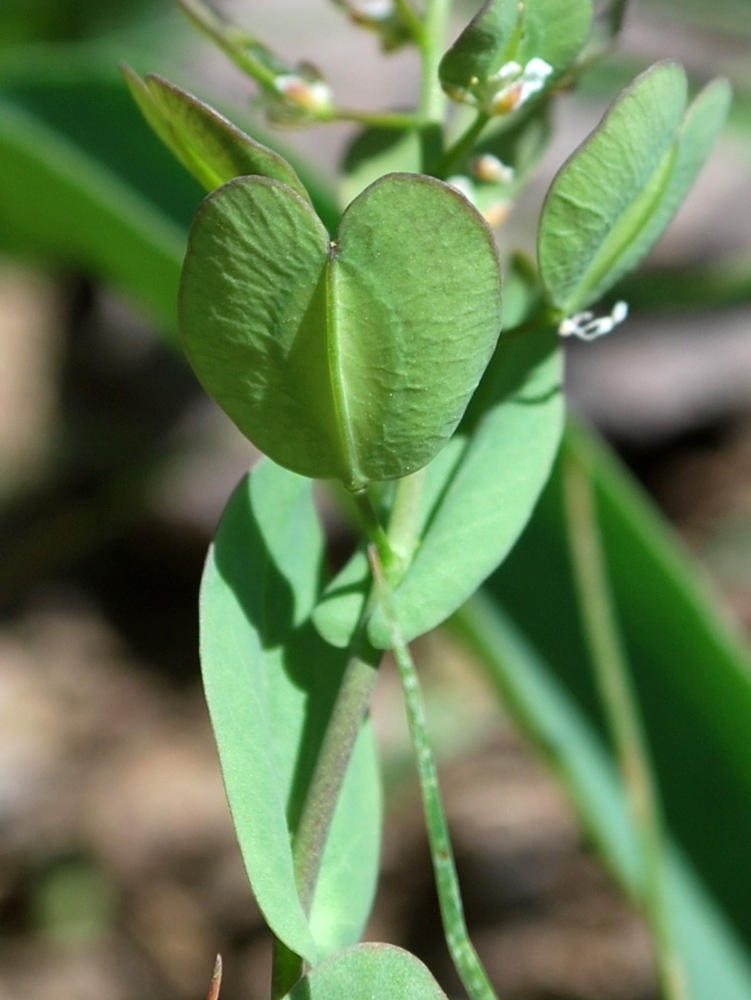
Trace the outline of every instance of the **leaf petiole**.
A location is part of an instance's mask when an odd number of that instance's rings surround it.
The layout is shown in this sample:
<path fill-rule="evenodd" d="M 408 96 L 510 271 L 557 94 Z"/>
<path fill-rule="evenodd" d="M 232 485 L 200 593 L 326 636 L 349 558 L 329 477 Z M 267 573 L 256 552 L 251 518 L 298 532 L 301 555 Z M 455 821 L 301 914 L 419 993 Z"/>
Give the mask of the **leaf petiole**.
<path fill-rule="evenodd" d="M 467 129 L 446 151 L 444 155 L 435 167 L 433 172 L 436 177 L 444 179 L 452 174 L 462 163 L 466 157 L 470 155 L 480 135 L 490 120 L 490 116 L 481 110 Z"/>

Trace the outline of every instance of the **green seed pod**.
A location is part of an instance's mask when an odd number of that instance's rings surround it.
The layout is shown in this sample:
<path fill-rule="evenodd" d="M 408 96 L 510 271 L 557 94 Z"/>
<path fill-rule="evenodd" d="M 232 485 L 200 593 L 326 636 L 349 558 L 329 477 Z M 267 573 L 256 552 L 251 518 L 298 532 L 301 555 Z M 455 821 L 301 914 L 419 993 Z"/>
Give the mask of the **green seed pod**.
<path fill-rule="evenodd" d="M 417 175 L 391 174 L 371 185 L 347 208 L 333 242 L 308 203 L 284 184 L 260 177 L 243 177 L 227 184 L 204 200 L 193 224 L 181 282 L 178 316 L 186 355 L 204 387 L 249 439 L 279 464 L 309 477 L 339 479 L 354 492 L 370 483 L 403 477 L 426 465 L 453 433 L 493 352 L 501 328 L 501 282 L 497 251 L 486 222 L 459 193 L 439 181 Z"/>

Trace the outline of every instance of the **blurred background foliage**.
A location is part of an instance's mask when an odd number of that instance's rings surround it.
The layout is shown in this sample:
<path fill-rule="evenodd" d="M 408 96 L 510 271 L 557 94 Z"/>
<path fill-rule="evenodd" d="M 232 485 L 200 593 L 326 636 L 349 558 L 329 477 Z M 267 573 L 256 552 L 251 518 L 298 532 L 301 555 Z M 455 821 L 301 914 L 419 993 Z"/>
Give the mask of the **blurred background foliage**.
<path fill-rule="evenodd" d="M 116 70 L 120 59 L 163 74 L 211 99 L 293 159 L 324 219 L 337 216 L 333 172 L 353 134 L 341 126 L 271 137 L 255 121 L 247 83 L 197 38 L 164 0 L 4 0 L 0 19 L 0 998 L 190 998 L 204 996 L 215 951 L 225 954 L 225 998 L 265 996 L 269 946 L 245 881 L 228 818 L 198 681 L 195 597 L 204 551 L 225 499 L 254 455 L 200 391 L 174 348 L 174 300 L 186 230 L 202 193 L 144 126 Z M 593 476 L 618 612 L 649 730 L 674 843 L 675 896 L 700 1000 L 743 1000 L 751 986 L 751 674 L 742 631 L 751 627 L 751 23 L 748 0 L 645 0 L 628 11 L 622 44 L 557 111 L 557 136 L 540 175 L 499 235 L 502 248 L 531 247 L 540 200 L 553 171 L 595 123 L 606 102 L 643 66 L 664 55 L 684 60 L 696 86 L 719 72 L 732 77 L 736 96 L 728 132 L 688 203 L 641 273 L 623 284 L 633 318 L 611 341 L 568 351 L 568 385 L 572 406 L 613 443 L 622 461 L 573 423 L 564 446 Z M 645 1000 L 656 996 L 649 941 L 635 910 L 634 849 L 587 665 L 565 540 L 559 469 L 516 551 L 462 621 L 419 643 L 473 935 L 504 997 L 526 1000 Z M 396 681 L 386 666 L 374 708 L 390 801 L 382 889 L 368 936 L 404 943 L 427 961 L 452 996 L 458 992 L 441 941 Z M 417 84 L 417 62 L 408 50 L 381 62 L 372 37 L 355 33 L 324 0 L 244 1 L 231 9 L 292 58 L 316 58 L 352 103 L 401 106 Z M 334 567 L 342 563 L 351 541 L 330 499 L 321 495 Z M 683 535 L 677 543 L 633 474 Z M 456 3 L 456 28 L 480 4 Z M 473 650 L 459 640 L 472 625 Z"/>

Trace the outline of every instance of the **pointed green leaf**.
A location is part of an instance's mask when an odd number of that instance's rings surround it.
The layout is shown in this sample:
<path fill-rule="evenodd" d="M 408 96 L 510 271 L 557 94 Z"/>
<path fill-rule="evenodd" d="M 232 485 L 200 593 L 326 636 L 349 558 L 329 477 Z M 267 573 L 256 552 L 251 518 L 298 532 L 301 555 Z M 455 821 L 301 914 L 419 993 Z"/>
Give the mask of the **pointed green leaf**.
<path fill-rule="evenodd" d="M 295 986 L 288 996 L 288 1000 L 396 1000 L 447 1000 L 445 995 L 427 968 L 414 956 L 399 948 L 387 944 L 367 943 L 340 953 L 314 969 Z"/>
<path fill-rule="evenodd" d="M 428 467 L 422 498 L 419 544 L 414 561 L 392 597 L 404 635 L 409 641 L 441 623 L 467 599 L 506 556 L 526 524 L 549 475 L 560 439 L 563 417 L 561 354 L 553 331 L 502 340 L 457 434 Z M 316 626 L 331 644 L 347 646 L 356 627 L 368 579 L 367 561 L 358 552 L 340 575 L 331 582 L 313 615 Z M 375 646 L 387 647 L 389 640 L 381 612 L 376 610 L 368 629 Z"/>
<path fill-rule="evenodd" d="M 705 87 L 690 105 L 685 113 L 677 131 L 675 143 L 675 154 L 669 179 L 661 199 L 645 227 L 621 258 L 617 270 L 609 275 L 609 285 L 634 268 L 658 240 L 689 192 L 705 163 L 715 146 L 727 118 L 732 97 L 730 85 L 726 79 L 717 79 Z"/>
<path fill-rule="evenodd" d="M 441 60 L 439 71 L 442 87 L 456 100 L 469 100 L 491 113 L 495 95 L 507 84 L 513 84 L 516 77 L 508 74 L 511 66 L 517 63 L 519 75 L 531 61 L 540 60 L 546 64 L 554 77 L 569 67 L 585 44 L 591 28 L 593 13 L 591 0 L 523 0 L 488 0 Z M 513 110 L 516 104 L 512 101 L 503 110 Z"/>
<path fill-rule="evenodd" d="M 278 154 L 252 139 L 216 111 L 187 92 L 156 75 L 149 75 L 143 80 L 128 67 L 123 65 L 122 72 L 133 96 L 147 121 L 180 161 L 207 190 L 211 191 L 234 178 L 245 175 L 258 175 L 282 181 L 304 198 L 308 198 L 307 192 L 291 166 Z"/>
<path fill-rule="evenodd" d="M 359 940 L 371 906 L 378 868 L 380 837 L 380 790 L 372 731 L 365 725 L 351 760 L 327 844 L 309 923 L 298 900 L 290 845 L 345 664 L 345 657 L 322 642 L 307 621 L 316 598 L 324 545 L 312 499 L 312 483 L 265 461 L 241 482 L 224 513 L 207 562 L 201 590 L 201 662 L 206 696 L 219 752 L 228 800 L 249 879 L 262 913 L 275 935 L 309 962 Z"/>
<path fill-rule="evenodd" d="M 568 315 L 598 299 L 648 252 L 666 227 L 712 149 L 729 107 L 729 85 L 717 80 L 700 95 L 685 115 L 687 85 L 684 71 L 676 63 L 659 64 L 641 75 L 616 101 L 597 130 L 560 170 L 548 193 L 540 223 L 538 250 L 541 275 L 552 304 Z"/>
<path fill-rule="evenodd" d="M 460 194 L 437 180 L 413 175 L 389 175 L 367 189 L 346 211 L 333 244 L 312 209 L 287 186 L 261 178 L 240 178 L 206 198 L 193 225 L 181 283 L 180 322 L 186 354 L 206 389 L 251 440 L 279 464 L 314 478 L 340 478 L 349 489 L 404 476 L 427 464 L 454 431 L 495 347 L 501 324 L 500 275 L 496 249 L 488 226 Z"/>

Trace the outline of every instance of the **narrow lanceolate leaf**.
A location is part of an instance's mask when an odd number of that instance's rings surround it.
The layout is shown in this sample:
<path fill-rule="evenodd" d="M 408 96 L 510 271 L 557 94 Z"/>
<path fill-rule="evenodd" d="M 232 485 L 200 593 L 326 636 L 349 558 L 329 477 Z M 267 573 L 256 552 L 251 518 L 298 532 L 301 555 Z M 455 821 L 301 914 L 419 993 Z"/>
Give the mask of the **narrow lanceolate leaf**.
<path fill-rule="evenodd" d="M 493 113 L 494 98 L 505 85 L 514 85 L 515 77 L 510 71 L 514 63 L 518 66 L 517 77 L 531 61 L 538 60 L 545 64 L 552 77 L 559 75 L 571 65 L 587 41 L 592 22 L 593 12 L 591 0 L 523 0 L 488 0 L 442 59 L 439 70 L 442 87 L 455 99 L 470 101 Z M 501 104 L 500 110 L 513 110 L 516 104 L 511 100 Z"/>
<path fill-rule="evenodd" d="M 637 900 L 642 890 L 639 837 L 630 820 L 624 793 L 612 756 L 607 753 L 603 739 L 561 679 L 554 659 L 546 659 L 533 640 L 547 631 L 546 644 L 552 648 L 556 642 L 556 625 L 548 620 L 545 612 L 554 602 L 543 589 L 544 609 L 540 605 L 540 590 L 538 586 L 534 613 L 539 624 L 532 636 L 522 633 L 500 604 L 491 597 L 479 594 L 455 619 L 457 629 L 472 645 L 491 680 L 496 684 L 504 704 L 525 733 L 537 744 L 561 779 L 591 841 L 628 895 Z M 689 864 L 677 844 L 669 845 L 666 882 L 676 927 L 677 942 L 686 972 L 688 996 L 693 1000 L 745 1000 L 751 993 L 751 958 L 727 914 L 721 911 L 702 878 L 702 870 Z M 702 797 L 695 807 L 706 814 L 707 799 Z M 712 841 L 716 848 L 717 832 L 712 829 Z M 583 675 L 581 658 L 575 666 Z M 740 879 L 739 895 L 747 883 Z M 665 704 L 660 709 L 665 721 Z"/>
<path fill-rule="evenodd" d="M 360 939 L 372 902 L 378 868 L 381 818 L 380 786 L 372 732 L 367 724 L 360 736 L 347 773 L 324 856 L 310 918 L 303 911 L 297 893 L 291 846 L 313 769 L 344 668 L 344 656 L 323 643 L 307 620 L 316 598 L 323 551 L 323 539 L 312 502 L 312 483 L 265 461 L 242 481 L 225 511 L 207 561 L 200 601 L 201 663 L 207 701 L 217 743 L 227 795 L 246 870 L 261 911 L 273 932 L 291 949 L 311 963 Z"/>
<path fill-rule="evenodd" d="M 427 968 L 414 956 L 399 948 L 387 944 L 367 943 L 345 951 L 329 959 L 314 969 L 296 985 L 288 996 L 288 1000 L 372 1000 L 376 998 L 391 998 L 401 1000 L 447 1000 L 445 995 Z"/>
<path fill-rule="evenodd" d="M 564 450 L 589 470 L 595 485 L 609 573 L 663 797 L 667 824 L 726 913 L 743 934 L 751 954 L 751 902 L 746 888 L 751 880 L 751 758 L 747 734 L 751 731 L 751 665 L 746 644 L 727 621 L 726 614 L 657 511 L 613 455 L 580 428 L 570 424 L 564 438 Z M 565 543 L 561 469 L 557 465 L 526 533 L 487 587 L 516 621 L 587 716 L 602 725 L 590 671 L 581 669 L 588 655 L 578 618 L 573 580 Z M 707 802 L 712 808 L 712 824 L 706 822 Z M 539 595 L 546 595 L 542 614 Z"/>
<path fill-rule="evenodd" d="M 193 225 L 181 283 L 180 322 L 186 355 L 204 386 L 251 441 L 280 464 L 310 477 L 341 479 L 349 489 L 405 476 L 427 464 L 454 431 L 495 347 L 501 324 L 500 271 L 492 235 L 480 215 L 453 188 L 426 177 L 395 174 L 374 183 L 345 211 L 334 243 L 309 205 L 286 185 L 262 178 L 240 178 L 206 198 Z"/>
<path fill-rule="evenodd" d="M 730 91 L 726 81 L 717 81 L 704 90 L 686 112 L 687 86 L 684 70 L 675 63 L 659 64 L 641 75 L 617 100 L 597 130 L 561 169 L 550 189 L 542 213 L 538 241 L 540 272 L 551 303 L 566 315 L 594 302 L 640 261 L 659 238 L 685 196 L 714 145 L 729 109 Z"/>
<path fill-rule="evenodd" d="M 123 65 L 122 71 L 134 98 L 149 124 L 180 161 L 207 190 L 211 191 L 234 178 L 245 175 L 259 175 L 283 182 L 304 198 L 308 198 L 307 192 L 293 169 L 281 156 L 251 138 L 213 109 L 185 91 L 156 75 L 147 75 L 143 80 L 128 67 Z"/>
<path fill-rule="evenodd" d="M 458 432 L 426 470 L 417 535 L 419 542 L 415 559 L 392 597 L 407 642 L 441 623 L 465 601 L 506 556 L 521 533 L 548 478 L 560 439 L 563 417 L 561 354 L 554 333 L 550 330 L 501 342 Z M 327 589 L 314 613 L 315 624 L 331 644 L 347 645 L 355 629 L 367 585 L 367 562 L 359 552 Z M 382 648 L 390 643 L 381 611 L 376 611 L 370 623 L 370 640 Z"/>

